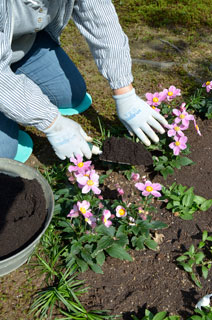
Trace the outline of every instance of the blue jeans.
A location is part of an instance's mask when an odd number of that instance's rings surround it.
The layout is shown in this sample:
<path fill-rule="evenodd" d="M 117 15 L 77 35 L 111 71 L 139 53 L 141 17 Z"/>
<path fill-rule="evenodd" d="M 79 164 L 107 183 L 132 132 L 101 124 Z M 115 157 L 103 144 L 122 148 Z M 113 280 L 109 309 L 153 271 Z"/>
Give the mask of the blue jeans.
<path fill-rule="evenodd" d="M 51 38 L 45 31 L 41 31 L 37 35 L 35 42 L 30 50 L 23 59 L 11 65 L 11 70 L 17 74 L 24 74 L 40 87 L 43 93 L 48 96 L 51 102 L 56 106 L 65 108 L 78 106 L 83 99 L 86 93 L 86 85 L 84 79 L 75 65 L 61 47 L 55 42 Z M 0 115 L 0 157 L 13 158 L 15 157 L 17 151 L 18 141 L 18 124 L 4 116 L 1 112 Z"/>

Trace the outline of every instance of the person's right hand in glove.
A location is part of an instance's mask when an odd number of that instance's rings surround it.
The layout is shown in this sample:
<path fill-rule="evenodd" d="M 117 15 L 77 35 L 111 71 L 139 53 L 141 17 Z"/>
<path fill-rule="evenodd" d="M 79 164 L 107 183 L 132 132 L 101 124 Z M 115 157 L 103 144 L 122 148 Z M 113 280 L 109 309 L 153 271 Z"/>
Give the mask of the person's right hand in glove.
<path fill-rule="evenodd" d="M 151 145 L 151 140 L 156 143 L 160 140 L 153 129 L 162 134 L 166 131 L 164 129 L 161 125 L 165 126 L 168 124 L 166 120 L 162 115 L 151 108 L 146 102 L 136 95 L 135 89 L 130 86 L 126 88 L 126 93 L 122 94 L 118 94 L 116 93 L 113 97 L 116 103 L 116 107 L 118 116 L 121 121 L 130 133 L 136 134 L 143 143 L 147 146 Z"/>
<path fill-rule="evenodd" d="M 45 133 L 57 156 L 62 160 L 78 155 L 84 156 L 88 159 L 90 159 L 92 155 L 91 149 L 88 143 L 92 141 L 92 138 L 88 136 L 79 124 L 74 121 L 59 114 L 55 121 L 49 128 L 44 130 L 44 134 Z"/>

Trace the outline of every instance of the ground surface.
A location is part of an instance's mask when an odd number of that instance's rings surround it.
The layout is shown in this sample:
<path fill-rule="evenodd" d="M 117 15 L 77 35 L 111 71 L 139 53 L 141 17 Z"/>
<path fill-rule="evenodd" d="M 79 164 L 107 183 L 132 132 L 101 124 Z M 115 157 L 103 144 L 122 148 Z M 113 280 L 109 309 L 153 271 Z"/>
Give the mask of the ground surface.
<path fill-rule="evenodd" d="M 193 220 L 189 221 L 185 221 L 177 217 L 158 206 L 158 212 L 153 214 L 153 218 L 164 222 L 168 224 L 168 228 L 157 232 L 162 236 L 162 241 L 157 252 L 149 251 L 143 251 L 131 252 L 134 258 L 134 262 L 124 262 L 117 259 L 108 258 L 103 267 L 104 275 L 97 275 L 90 271 L 81 276 L 91 288 L 84 301 L 91 308 L 111 309 L 113 314 L 123 313 L 123 319 L 131 319 L 130 315 L 135 314 L 142 317 L 145 307 L 155 312 L 168 309 L 171 314 L 181 315 L 183 319 L 191 315 L 197 301 L 203 296 L 212 292 L 212 273 L 210 272 L 207 280 L 201 279 L 204 288 L 200 289 L 190 280 L 187 273 L 177 267 L 176 258 L 184 252 L 189 249 L 190 245 L 198 243 L 204 230 L 212 233 L 212 208 L 206 212 L 196 213 Z M 212 129 L 210 121 L 200 122 L 202 137 L 198 136 L 192 127 L 189 133 L 189 140 L 192 146 L 192 152 L 189 156 L 196 164 L 176 171 L 175 175 L 169 177 L 165 182 L 158 174 L 154 178 L 154 182 L 159 182 L 165 185 L 170 185 L 175 181 L 189 187 L 194 186 L 194 193 L 209 199 L 212 197 L 212 181 L 211 177 L 212 147 L 212 141 L 211 139 Z M 132 183 L 130 183 L 118 173 L 114 173 L 106 182 L 107 188 L 115 191 L 115 184 L 118 183 L 124 190 L 129 201 L 135 199 L 138 194 Z M 140 174 L 150 174 L 140 166 Z"/>
<path fill-rule="evenodd" d="M 204 228 L 212 233 L 211 211 L 195 215 L 195 219 L 189 222 L 183 221 L 159 209 L 157 219 L 168 222 L 169 228 L 161 232 L 165 237 L 157 253 L 150 251 L 132 253 L 135 259 L 133 263 L 129 263 L 109 258 L 104 266 L 105 276 L 89 273 L 81 275 L 92 288 L 89 295 L 83 298 L 86 305 L 97 308 L 110 309 L 115 313 L 124 312 L 123 319 L 130 319 L 129 315 L 133 312 L 140 315 L 145 307 L 151 308 L 153 311 L 165 309 L 173 313 L 181 314 L 183 318 L 190 313 L 198 299 L 205 294 L 211 292 L 211 274 L 201 290 L 196 288 L 182 270 L 178 269 L 174 261 L 176 256 L 181 253 L 184 247 L 188 248 L 191 243 L 195 244 Z M 129 37 L 133 62 L 134 85 L 137 89 L 137 93 L 143 96 L 145 92 L 154 92 L 173 84 L 185 93 L 185 99 L 200 83 L 211 78 L 212 44 L 212 36 L 209 27 L 201 27 L 191 30 L 186 27 L 177 28 L 165 27 L 156 29 L 145 24 L 141 19 L 136 23 L 123 25 L 125 31 Z M 109 129 L 122 125 L 116 119 L 114 103 L 106 80 L 101 77 L 98 72 L 87 45 L 72 23 L 66 29 L 62 38 L 62 44 L 79 68 L 86 80 L 88 92 L 92 95 L 93 101 L 92 107 L 81 115 L 72 118 L 80 123 L 91 136 L 99 136 L 98 116 L 103 124 Z M 33 294 L 42 287 L 42 278 L 36 269 L 29 268 L 26 264 L 16 271 L 0 279 L 0 320 L 34 320 L 33 315 L 29 315 L 29 307 L 31 303 Z M 201 137 L 191 133 L 192 159 L 197 163 L 193 166 L 177 171 L 175 176 L 168 179 L 166 183 L 170 183 L 176 178 L 177 182 L 195 187 L 195 193 L 210 198 L 212 197 L 211 160 L 211 120 L 206 123 L 199 123 L 203 136 Z M 33 154 L 27 162 L 29 166 L 40 167 L 60 163 L 44 137 L 32 128 L 26 128 L 33 140 L 34 144 Z M 117 181 L 121 182 L 124 189 L 130 185 L 120 178 L 119 174 L 114 174 L 114 179 L 107 183 L 113 188 Z"/>

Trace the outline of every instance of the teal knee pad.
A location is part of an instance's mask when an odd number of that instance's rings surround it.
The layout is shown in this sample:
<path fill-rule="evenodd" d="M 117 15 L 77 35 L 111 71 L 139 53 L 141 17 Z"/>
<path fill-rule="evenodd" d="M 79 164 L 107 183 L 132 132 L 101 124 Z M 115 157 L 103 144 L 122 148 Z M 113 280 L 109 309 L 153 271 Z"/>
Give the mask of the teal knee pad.
<path fill-rule="evenodd" d="M 30 136 L 25 132 L 21 130 L 19 130 L 18 141 L 18 146 L 16 155 L 14 159 L 15 160 L 23 163 L 26 162 L 32 153 L 33 147 L 33 142 Z"/>
<path fill-rule="evenodd" d="M 89 108 L 92 103 L 92 99 L 90 95 L 91 94 L 86 93 L 86 94 L 83 100 L 80 104 L 80 105 L 76 107 L 72 107 L 68 108 L 59 107 L 59 110 L 62 115 L 70 115 L 81 114 L 79 113 L 83 112 Z"/>

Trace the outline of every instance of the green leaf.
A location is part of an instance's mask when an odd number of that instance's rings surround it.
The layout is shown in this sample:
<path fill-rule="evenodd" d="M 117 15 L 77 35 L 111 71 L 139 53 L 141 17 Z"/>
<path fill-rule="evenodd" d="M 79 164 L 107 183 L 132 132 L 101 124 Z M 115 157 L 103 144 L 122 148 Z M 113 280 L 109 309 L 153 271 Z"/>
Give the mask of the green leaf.
<path fill-rule="evenodd" d="M 201 204 L 200 209 L 202 211 L 207 211 L 212 205 L 212 199 L 210 199 L 205 201 Z"/>
<path fill-rule="evenodd" d="M 183 198 L 182 202 L 183 206 L 190 207 L 192 206 L 194 198 L 193 188 L 190 188 L 186 193 Z"/>
<path fill-rule="evenodd" d="M 206 242 L 204 241 L 206 241 L 208 236 L 208 232 L 205 230 L 204 229 L 202 236 L 202 241 Z"/>
<path fill-rule="evenodd" d="M 90 268 L 96 273 L 103 274 L 103 272 L 100 266 L 96 264 L 92 264 L 91 266 L 90 264 Z"/>
<path fill-rule="evenodd" d="M 146 238 L 145 236 L 140 236 L 136 239 L 135 244 L 135 245 L 138 249 L 143 250 L 144 248 L 144 242 Z"/>
<path fill-rule="evenodd" d="M 183 265 L 184 270 L 190 273 L 192 272 L 192 268 L 187 264 L 185 263 L 181 263 L 182 267 Z"/>
<path fill-rule="evenodd" d="M 88 262 L 92 262 L 92 258 L 91 253 L 89 250 L 84 248 L 84 249 L 81 250 L 81 255 L 84 261 L 85 260 L 88 264 Z"/>
<path fill-rule="evenodd" d="M 202 274 L 204 279 L 207 279 L 208 275 L 208 268 L 206 266 L 202 266 Z"/>
<path fill-rule="evenodd" d="M 194 212 L 190 211 L 192 212 L 186 212 L 188 213 L 182 212 L 180 215 L 180 217 L 184 220 L 192 220 L 193 217 L 192 213 Z"/>
<path fill-rule="evenodd" d="M 180 161 L 181 166 L 185 166 L 190 165 L 194 163 L 192 160 L 187 157 L 180 157 L 179 161 Z"/>
<path fill-rule="evenodd" d="M 173 206 L 174 205 L 170 202 L 166 204 L 168 205 L 166 207 L 168 210 L 172 208 Z"/>
<path fill-rule="evenodd" d="M 82 272 L 85 272 L 88 268 L 88 264 L 84 261 L 83 260 L 76 257 L 76 261 L 79 266 L 80 267 Z"/>
<path fill-rule="evenodd" d="M 194 197 L 194 201 L 197 205 L 201 205 L 206 199 L 203 197 L 196 195 Z"/>
<path fill-rule="evenodd" d="M 145 320 L 152 320 L 154 316 L 148 309 L 145 310 L 145 318 L 144 318 Z M 146 318 L 147 316 L 148 318 Z M 145 319 L 146 318 L 146 319 Z"/>
<path fill-rule="evenodd" d="M 180 256 L 175 260 L 179 262 L 184 261 L 187 259 L 188 259 L 188 257 L 183 255 L 181 256 Z"/>
<path fill-rule="evenodd" d="M 204 247 L 205 246 L 205 242 L 201 241 L 200 240 L 198 247 L 200 249 Z"/>
<path fill-rule="evenodd" d="M 103 251 L 102 251 L 98 253 L 96 257 L 96 259 L 97 263 L 101 266 L 104 264 L 105 260 L 105 255 Z"/>
<path fill-rule="evenodd" d="M 169 166 L 165 168 L 166 169 L 161 170 L 161 174 L 163 175 L 164 179 L 166 179 L 168 175 L 173 175 L 174 174 L 174 170 Z"/>
<path fill-rule="evenodd" d="M 168 312 L 163 311 L 158 313 L 153 317 L 153 319 L 151 320 L 163 320 L 165 317 L 167 313 Z"/>
<path fill-rule="evenodd" d="M 133 261 L 132 257 L 128 254 L 124 248 L 116 244 L 113 244 L 110 248 L 106 249 L 106 252 L 112 257 L 117 258 L 123 260 Z"/>
<path fill-rule="evenodd" d="M 114 243 L 114 241 L 111 237 L 105 236 L 104 236 L 99 240 L 98 245 L 95 251 L 94 252 L 94 253 L 96 256 L 99 252 L 108 248 Z"/>
<path fill-rule="evenodd" d="M 116 231 L 116 236 L 117 238 L 121 235 L 125 234 L 125 225 L 120 225 L 118 228 L 117 233 Z"/>
<path fill-rule="evenodd" d="M 128 236 L 124 234 L 120 235 L 117 239 L 116 241 L 115 239 L 115 243 L 123 247 L 125 247 L 125 245 L 129 243 Z"/>
<path fill-rule="evenodd" d="M 195 252 L 195 248 L 193 244 L 192 244 L 189 249 L 189 252 L 193 254 Z"/>
<path fill-rule="evenodd" d="M 153 221 L 151 222 L 150 223 L 150 228 L 154 230 L 166 228 L 169 226 L 167 224 L 159 221 Z"/>
<path fill-rule="evenodd" d="M 108 228 L 106 227 L 102 224 L 100 226 L 95 229 L 97 233 L 102 234 L 104 235 L 113 237 L 115 233 L 115 227 L 112 226 Z"/>
<path fill-rule="evenodd" d="M 179 201 L 179 196 L 172 194 L 170 195 L 170 199 L 174 200 Z"/>
<path fill-rule="evenodd" d="M 202 286 L 200 282 L 197 278 L 196 276 L 193 272 L 190 274 L 192 279 L 196 285 L 200 288 L 202 288 Z"/>
<path fill-rule="evenodd" d="M 201 251 L 199 252 L 196 254 L 195 253 L 195 258 L 196 264 L 200 264 L 204 258 L 205 256 L 203 252 Z"/>
<path fill-rule="evenodd" d="M 153 250 L 157 250 L 158 245 L 155 241 L 150 239 L 146 239 L 144 242 L 144 243 L 148 248 Z"/>

